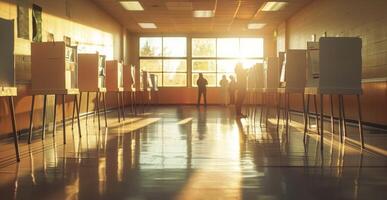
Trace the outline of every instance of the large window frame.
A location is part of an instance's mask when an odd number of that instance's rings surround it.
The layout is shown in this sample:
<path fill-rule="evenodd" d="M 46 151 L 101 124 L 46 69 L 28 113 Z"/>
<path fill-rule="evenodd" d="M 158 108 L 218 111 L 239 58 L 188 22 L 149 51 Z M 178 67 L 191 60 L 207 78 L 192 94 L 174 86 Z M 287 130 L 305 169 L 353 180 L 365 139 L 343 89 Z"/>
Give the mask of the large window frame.
<path fill-rule="evenodd" d="M 157 75 L 158 77 L 158 81 L 159 87 L 188 87 L 188 38 L 184 36 L 168 37 L 170 36 L 161 37 L 163 36 L 143 36 L 139 37 L 139 57 L 140 71 L 143 70 L 142 62 L 140 61 L 156 61 L 161 62 L 161 68 L 159 71 L 155 70 L 150 71 L 146 70 L 148 73 Z M 164 55 L 164 39 L 168 39 L 171 38 L 177 38 L 184 39 L 185 41 L 185 56 L 170 56 Z M 141 39 L 143 38 L 156 38 L 161 39 L 161 54 L 158 56 L 142 56 L 141 53 Z M 177 60 L 184 61 L 185 61 L 185 71 L 176 71 L 166 70 L 165 63 L 173 61 L 179 61 Z M 181 76 L 181 75 L 185 76 L 185 84 L 183 85 L 171 85 L 166 82 L 166 77 L 172 74 L 176 74 L 176 76 Z"/>
<path fill-rule="evenodd" d="M 219 62 L 224 61 L 231 61 L 235 63 L 243 61 L 255 61 L 258 63 L 263 63 L 264 59 L 264 37 L 255 37 L 249 36 L 251 37 L 191 37 L 191 50 L 192 48 L 191 58 L 192 68 L 191 73 L 192 87 L 196 87 L 196 80 L 194 74 L 201 73 L 196 71 L 194 73 L 193 64 L 194 62 L 199 60 L 203 61 L 206 60 L 211 61 L 215 61 L 215 71 L 202 71 L 205 77 L 207 75 L 215 76 L 215 83 L 209 84 L 208 88 L 209 87 L 220 87 L 219 83 L 223 75 L 229 76 L 230 75 L 234 75 L 234 69 L 227 71 L 229 72 L 220 71 Z M 261 42 L 262 46 L 262 55 L 258 56 L 250 56 L 242 58 L 239 54 L 241 51 L 241 39 L 257 39 Z M 193 45 L 195 39 L 204 39 L 215 40 L 215 56 L 194 56 L 193 53 L 194 43 Z M 218 48 L 220 39 L 238 39 L 238 55 L 234 56 L 219 56 Z"/>
<path fill-rule="evenodd" d="M 236 63 L 242 61 L 250 61 L 256 63 L 263 63 L 265 53 L 264 50 L 264 38 L 255 36 L 235 37 L 205 37 L 207 36 L 199 37 L 177 36 L 141 36 L 138 38 L 139 44 L 139 58 L 140 70 L 144 69 L 140 61 L 157 61 L 161 62 L 161 68 L 153 71 L 146 71 L 152 74 L 158 75 L 159 87 L 176 88 L 196 87 L 196 80 L 199 73 L 203 73 L 206 78 L 210 80 L 208 87 L 219 87 L 219 82 L 221 79 L 222 75 L 234 75 L 234 69 L 227 70 L 227 72 L 221 71 L 221 68 L 218 63 L 230 61 Z M 230 56 L 219 56 L 218 53 L 219 40 L 224 39 L 228 39 L 233 38 L 238 40 L 238 55 L 241 51 L 241 40 L 246 39 L 252 39 L 259 40 L 262 47 L 257 47 L 262 49 L 257 51 L 261 51 L 260 55 L 250 56 L 241 59 L 240 55 Z M 164 56 L 164 38 L 185 38 L 185 56 Z M 141 56 L 141 38 L 157 38 L 161 39 L 161 54 L 157 56 Z M 205 39 L 214 40 L 215 46 L 215 55 L 207 56 L 194 56 L 194 39 Z M 167 70 L 165 66 L 165 62 L 172 61 L 175 60 L 184 60 L 186 64 L 185 67 L 185 71 Z M 209 71 L 195 71 L 194 67 L 194 63 L 200 61 L 215 62 L 215 70 Z M 185 85 L 171 85 L 167 83 L 166 76 L 169 74 L 174 74 L 185 77 Z"/>

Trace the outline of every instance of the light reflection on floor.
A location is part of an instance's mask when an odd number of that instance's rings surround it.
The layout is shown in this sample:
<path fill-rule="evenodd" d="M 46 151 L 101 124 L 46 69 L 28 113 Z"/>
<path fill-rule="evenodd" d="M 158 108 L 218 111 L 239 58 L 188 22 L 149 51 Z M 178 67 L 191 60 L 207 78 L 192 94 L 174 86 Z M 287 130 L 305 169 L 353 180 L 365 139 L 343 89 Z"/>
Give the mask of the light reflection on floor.
<path fill-rule="evenodd" d="M 387 194 L 387 157 L 366 151 L 361 152 L 356 146 L 342 144 L 328 134 L 324 141 L 324 152 L 320 151 L 319 137 L 314 134 L 309 136 L 304 146 L 300 129 L 293 128 L 290 134 L 256 126 L 249 119 L 236 123 L 229 109 L 221 107 L 210 107 L 198 110 L 194 106 L 152 108 L 155 114 L 133 117 L 120 124 L 115 117 L 115 112 L 109 113 L 109 128 L 98 131 L 90 119 L 88 127 L 82 122 L 84 136 L 80 139 L 75 131 L 73 135 L 68 125 L 67 145 L 63 145 L 60 128 L 55 138 L 48 133 L 46 140 L 41 141 L 37 135 L 31 145 L 26 145 L 26 138 L 22 138 L 21 147 L 22 161 L 18 164 L 13 160 L 12 141 L 1 141 L 0 146 L 0 199 L 180 199 L 338 199 L 385 199 Z"/>

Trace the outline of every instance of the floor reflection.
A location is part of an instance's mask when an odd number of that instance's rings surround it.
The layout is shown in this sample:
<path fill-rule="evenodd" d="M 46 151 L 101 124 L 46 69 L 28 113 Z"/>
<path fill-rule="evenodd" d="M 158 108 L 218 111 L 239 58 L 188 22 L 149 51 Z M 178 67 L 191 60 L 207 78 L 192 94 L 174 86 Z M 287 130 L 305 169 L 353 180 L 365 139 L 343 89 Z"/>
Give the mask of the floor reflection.
<path fill-rule="evenodd" d="M 340 143 L 333 135 L 324 141 L 324 152 L 319 149 L 320 141 L 318 135 L 310 135 L 304 145 L 301 131 L 295 128 L 289 134 L 255 126 L 249 118 L 237 122 L 232 115 L 232 109 L 221 107 L 210 107 L 198 109 L 194 106 L 153 108 L 154 114 L 134 117 L 121 124 L 117 123 L 114 113 L 109 114 L 109 128 L 100 130 L 90 121 L 87 127 L 84 120 L 81 127 L 87 133 L 80 139 L 75 131 L 72 137 L 67 137 L 67 144 L 63 145 L 60 128 L 56 137 L 48 137 L 43 141 L 37 139 L 30 145 L 26 145 L 24 137 L 21 146 L 22 161 L 18 163 L 12 162 L 12 141 L 6 141 L 0 144 L 0 199 L 180 199 L 385 199 L 387 192 L 387 157 L 366 151 L 361 151 L 355 146 Z M 68 133 L 71 133 L 71 126 L 68 126 Z"/>

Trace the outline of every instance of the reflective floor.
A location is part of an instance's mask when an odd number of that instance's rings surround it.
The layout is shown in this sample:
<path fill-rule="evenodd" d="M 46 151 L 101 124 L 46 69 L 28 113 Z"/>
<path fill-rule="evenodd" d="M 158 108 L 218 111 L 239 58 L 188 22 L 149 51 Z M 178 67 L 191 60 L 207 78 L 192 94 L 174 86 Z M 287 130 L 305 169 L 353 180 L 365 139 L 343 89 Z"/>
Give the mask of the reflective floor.
<path fill-rule="evenodd" d="M 27 146 L 25 137 L 21 137 L 21 163 L 15 163 L 12 141 L 0 141 L 0 199 L 134 199 L 138 200 L 155 199 L 295 199 L 387 199 L 387 157 L 370 151 L 360 151 L 357 146 L 338 142 L 336 136 L 327 133 L 324 142 L 324 150 L 320 151 L 320 143 L 318 135 L 312 133 L 308 137 L 305 145 L 302 141 L 302 128 L 293 127 L 288 135 L 282 130 L 261 128 L 248 119 L 236 122 L 230 109 L 222 107 L 197 108 L 192 106 L 180 107 L 160 107 L 151 109 L 153 113 L 129 118 L 123 123 L 117 123 L 116 112 L 109 113 L 109 128 L 99 131 L 91 117 L 87 126 L 84 118 L 82 122 L 83 138 L 79 138 L 76 129 L 72 133 L 71 125 L 67 125 L 67 144 L 63 146 L 62 131 L 58 126 L 57 135 L 53 138 L 50 131 L 43 142 L 37 134 L 33 140 L 33 144 Z"/>

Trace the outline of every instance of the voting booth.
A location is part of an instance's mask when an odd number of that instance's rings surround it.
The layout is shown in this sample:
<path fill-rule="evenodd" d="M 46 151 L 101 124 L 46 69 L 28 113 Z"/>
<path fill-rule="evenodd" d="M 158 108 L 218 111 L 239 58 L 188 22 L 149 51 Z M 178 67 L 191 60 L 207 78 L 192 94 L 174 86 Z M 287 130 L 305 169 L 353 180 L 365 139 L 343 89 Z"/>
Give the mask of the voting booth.
<path fill-rule="evenodd" d="M 31 89 L 32 95 L 32 102 L 30 118 L 30 128 L 29 143 L 31 143 L 32 136 L 34 108 L 35 98 L 36 95 L 44 95 L 43 116 L 43 127 L 42 140 L 45 136 L 45 132 L 47 95 L 55 95 L 53 132 L 54 136 L 56 132 L 56 117 L 57 95 L 60 95 L 62 99 L 62 120 L 64 143 L 66 143 L 65 114 L 65 95 L 72 95 L 74 98 L 73 102 L 76 108 L 78 121 L 78 133 L 81 138 L 81 130 L 79 117 L 78 100 L 77 95 L 79 94 L 78 83 L 78 60 L 77 47 L 69 45 L 62 41 L 53 41 L 51 42 L 35 42 L 31 44 L 31 79 L 32 85 Z"/>
<path fill-rule="evenodd" d="M 135 66 L 131 65 L 125 65 L 123 69 L 124 88 L 124 92 L 128 94 L 129 94 L 130 104 L 130 108 L 132 113 L 136 114 L 137 113 L 136 106 L 136 100 L 135 75 Z"/>
<path fill-rule="evenodd" d="M 82 100 L 82 92 L 87 92 L 86 101 L 86 113 L 90 112 L 89 111 L 89 100 L 90 92 L 96 93 L 96 100 L 95 113 L 97 113 L 98 119 L 98 125 L 99 129 L 101 128 L 100 123 L 100 106 L 101 98 L 104 107 L 105 127 L 107 127 L 106 106 L 106 55 L 101 55 L 97 52 L 95 53 L 86 53 L 78 54 L 79 74 L 78 78 L 80 94 L 80 103 Z M 88 115 L 86 115 L 86 125 L 88 121 Z"/>
<path fill-rule="evenodd" d="M 117 108 L 118 116 L 118 121 L 121 122 L 121 115 L 123 120 L 125 120 L 124 105 L 123 99 L 124 85 L 124 74 L 123 63 L 117 60 L 108 60 L 110 61 L 106 61 L 106 82 L 107 92 L 112 92 L 117 94 L 117 104 L 118 110 Z"/>
<path fill-rule="evenodd" d="M 344 100 L 343 95 L 352 95 L 356 96 L 359 114 L 358 112 L 359 135 L 362 149 L 364 145 L 361 110 L 360 97 L 362 93 L 361 83 L 362 69 L 362 39 L 355 37 L 321 37 L 318 42 L 307 42 L 307 64 L 306 83 L 305 94 L 307 94 L 307 100 L 306 113 L 309 114 L 309 95 L 320 96 L 320 128 L 319 132 L 323 141 L 324 130 L 323 115 L 324 95 L 330 95 L 331 113 L 331 133 L 335 133 L 334 120 L 333 100 L 334 96 L 338 96 L 339 114 L 339 134 L 342 143 L 346 135 L 346 122 Z M 308 130 L 307 126 L 308 122 L 308 118 L 307 116 L 305 126 L 304 137 Z"/>
<path fill-rule="evenodd" d="M 283 54 L 283 58 L 280 54 L 280 82 L 278 90 L 278 95 L 277 118 L 277 129 L 279 126 L 280 116 L 280 112 L 283 107 L 284 113 L 285 123 L 285 127 L 286 135 L 289 131 L 290 106 L 290 99 L 289 101 L 291 95 L 297 94 L 301 97 L 304 108 L 304 92 L 306 80 L 306 50 L 300 49 L 289 49 Z M 283 101 L 283 106 L 281 105 Z M 305 112 L 302 113 L 305 115 Z"/>
<path fill-rule="evenodd" d="M 7 20 L 0 18 L 0 97 L 8 97 L 10 111 L 12 123 L 14 142 L 15 147 L 16 159 L 18 161 L 20 161 L 19 151 L 18 138 L 16 123 L 14 105 L 14 101 L 13 97 L 17 95 L 17 89 L 15 83 L 14 57 L 14 20 Z"/>

